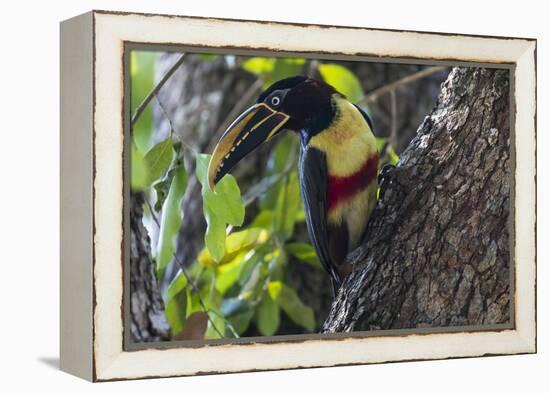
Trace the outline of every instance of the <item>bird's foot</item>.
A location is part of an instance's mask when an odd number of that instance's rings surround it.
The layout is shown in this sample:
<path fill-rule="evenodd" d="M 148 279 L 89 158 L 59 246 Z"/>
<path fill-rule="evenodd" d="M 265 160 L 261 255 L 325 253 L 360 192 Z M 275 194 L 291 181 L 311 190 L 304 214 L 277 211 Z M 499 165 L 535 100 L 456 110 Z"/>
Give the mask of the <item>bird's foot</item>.
<path fill-rule="evenodd" d="M 396 167 L 392 164 L 385 164 L 381 169 L 378 175 L 378 182 L 380 185 L 385 181 L 390 179 L 391 174 Z"/>

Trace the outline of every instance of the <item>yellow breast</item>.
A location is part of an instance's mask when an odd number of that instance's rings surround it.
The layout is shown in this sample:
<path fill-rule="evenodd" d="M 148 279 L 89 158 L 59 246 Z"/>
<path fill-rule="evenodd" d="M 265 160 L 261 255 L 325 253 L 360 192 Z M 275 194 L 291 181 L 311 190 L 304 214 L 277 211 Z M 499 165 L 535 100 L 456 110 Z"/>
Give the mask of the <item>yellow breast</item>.
<path fill-rule="evenodd" d="M 311 138 L 308 144 L 326 153 L 328 170 L 331 176 L 348 176 L 359 170 L 367 159 L 376 152 L 376 142 L 372 131 L 360 112 L 355 106 L 345 99 L 341 97 L 334 96 L 336 107 L 336 111 L 335 118 L 330 127 Z"/>

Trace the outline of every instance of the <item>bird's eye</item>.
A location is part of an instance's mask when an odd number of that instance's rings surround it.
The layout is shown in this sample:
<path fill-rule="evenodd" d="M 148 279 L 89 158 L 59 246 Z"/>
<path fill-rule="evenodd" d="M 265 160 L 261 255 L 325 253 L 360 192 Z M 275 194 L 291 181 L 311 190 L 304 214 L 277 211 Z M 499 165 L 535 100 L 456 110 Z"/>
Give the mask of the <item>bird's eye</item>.
<path fill-rule="evenodd" d="M 273 96 L 271 100 L 271 104 L 274 106 L 278 106 L 279 105 L 281 101 L 279 97 L 277 96 Z"/>

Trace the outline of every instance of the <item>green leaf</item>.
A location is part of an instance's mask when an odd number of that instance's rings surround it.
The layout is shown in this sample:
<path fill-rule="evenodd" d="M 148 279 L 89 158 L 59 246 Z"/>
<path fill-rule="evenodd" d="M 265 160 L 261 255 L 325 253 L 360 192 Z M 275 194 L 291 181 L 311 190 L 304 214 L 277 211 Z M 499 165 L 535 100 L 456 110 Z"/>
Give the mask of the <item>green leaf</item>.
<path fill-rule="evenodd" d="M 135 51 L 131 51 L 130 62 L 130 110 L 133 115 L 137 108 L 155 85 L 155 64 L 159 54 L 151 51 Z M 152 107 L 150 103 L 142 113 L 137 122 L 132 129 L 132 135 L 137 148 L 144 154 L 151 146 L 153 130 Z"/>
<path fill-rule="evenodd" d="M 377 137 L 375 138 L 376 142 L 376 148 L 379 153 L 383 148 L 387 142 L 388 140 L 388 138 L 382 137 Z"/>
<path fill-rule="evenodd" d="M 386 154 L 389 158 L 389 164 L 394 165 L 395 165 L 398 163 L 399 159 L 399 157 L 395 152 L 392 146 L 390 145 L 389 144 L 386 150 Z"/>
<path fill-rule="evenodd" d="M 187 185 L 187 175 L 183 166 L 181 164 L 175 171 L 167 197 L 163 205 L 159 236 L 157 247 L 156 259 L 157 265 L 157 272 L 161 273 L 173 257 L 174 253 L 174 240 L 178 232 L 181 222 L 181 211 L 180 207 Z"/>
<path fill-rule="evenodd" d="M 263 298 L 261 302 L 257 311 L 256 320 L 256 324 L 261 334 L 265 336 L 270 336 L 274 335 L 277 331 L 279 327 L 280 321 L 280 307 L 270 296 L 266 294 Z"/>
<path fill-rule="evenodd" d="M 183 160 L 178 160 L 175 156 L 168 171 L 162 179 L 154 183 L 153 187 L 156 193 L 156 199 L 155 203 L 154 208 L 157 212 L 160 212 L 168 194 L 171 186 L 174 175 L 179 167 L 183 165 Z"/>
<path fill-rule="evenodd" d="M 275 59 L 271 58 L 253 57 L 243 62 L 242 65 L 243 69 L 258 76 L 261 76 L 272 72 L 275 63 Z"/>
<path fill-rule="evenodd" d="M 203 198 L 208 206 L 212 208 L 219 219 L 223 220 L 223 222 L 234 226 L 239 226 L 243 224 L 245 211 L 240 192 L 240 190 L 234 177 L 227 175 L 216 185 L 216 191 L 214 192 L 208 189 L 208 186 L 204 187 L 206 191 L 203 196 Z"/>
<path fill-rule="evenodd" d="M 176 276 L 172 281 L 169 286 L 166 293 L 166 300 L 169 300 L 174 297 L 179 293 L 186 289 L 188 281 L 183 273 L 179 272 Z"/>
<path fill-rule="evenodd" d="M 204 215 L 207 222 L 207 228 L 205 236 L 205 244 L 210 254 L 215 261 L 219 262 L 223 257 L 225 253 L 225 243 L 226 225 L 239 226 L 243 224 L 245 210 L 240 191 L 235 178 L 230 175 L 226 175 L 218 182 L 215 192 L 209 189 L 207 178 L 207 170 L 211 155 L 201 154 L 197 156 L 196 174 L 198 179 L 202 185 L 203 209 Z"/>
<path fill-rule="evenodd" d="M 272 229 L 273 223 L 273 211 L 269 210 L 261 210 L 259 214 L 258 214 L 250 225 L 253 227 L 262 228 L 268 230 L 268 231 Z"/>
<path fill-rule="evenodd" d="M 310 331 L 315 330 L 315 320 L 312 308 L 304 304 L 298 296 L 295 290 L 279 281 L 275 281 L 268 284 L 268 292 L 271 298 L 282 308 L 292 321 Z"/>
<path fill-rule="evenodd" d="M 165 310 L 165 315 L 174 336 L 184 329 L 187 315 L 187 309 L 188 301 L 186 288 L 187 286 L 187 281 L 184 275 L 180 272 L 171 283 L 167 291 L 166 299 L 164 301 L 166 305 Z"/>
<path fill-rule="evenodd" d="M 172 161 L 173 155 L 172 141 L 170 135 L 169 137 L 155 145 L 145 156 L 145 160 L 148 170 L 148 185 L 158 180 L 162 177 Z"/>
<path fill-rule="evenodd" d="M 250 324 L 251 319 L 254 315 L 254 310 L 249 310 L 227 318 L 232 325 L 237 334 L 241 335 L 246 332 Z"/>
<path fill-rule="evenodd" d="M 200 264 L 206 267 L 211 267 L 217 264 L 221 265 L 232 261 L 236 256 L 244 251 L 245 253 L 254 247 L 263 244 L 268 240 L 269 236 L 267 231 L 259 228 L 252 227 L 241 231 L 234 232 L 227 236 L 225 242 L 225 247 L 226 251 L 224 256 L 220 261 L 215 261 L 207 248 L 203 249 L 197 258 Z"/>
<path fill-rule="evenodd" d="M 296 258 L 317 268 L 322 268 L 318 257 L 314 249 L 311 244 L 305 243 L 296 242 L 294 243 L 290 243 L 286 244 L 286 248 L 288 252 Z"/>
<path fill-rule="evenodd" d="M 319 71 L 325 82 L 334 87 L 337 91 L 346 96 L 348 100 L 355 103 L 362 99 L 364 95 L 361 84 L 357 77 L 348 69 L 340 65 L 331 63 L 319 64 Z"/>
<path fill-rule="evenodd" d="M 226 328 L 226 324 L 223 318 L 217 315 L 222 313 L 220 311 L 212 307 L 217 313 L 209 312 L 210 320 L 208 321 L 208 325 L 205 336 L 205 339 L 218 339 L 225 337 Z M 212 325 L 212 321 L 217 329 L 216 331 Z M 222 334 L 221 338 L 218 332 L 218 330 Z"/>
<path fill-rule="evenodd" d="M 223 220 L 219 219 L 210 206 L 203 201 L 203 212 L 207 223 L 207 227 L 205 235 L 205 245 L 212 257 L 216 261 L 221 261 L 221 260 L 225 254 L 225 246 L 226 226 Z"/>
<path fill-rule="evenodd" d="M 301 73 L 306 60 L 299 58 L 273 58 L 253 57 L 243 62 L 242 66 L 245 70 L 254 74 L 261 78 L 264 88 L 266 88 L 275 82 L 282 79 Z"/>
<path fill-rule="evenodd" d="M 282 79 L 290 77 L 302 73 L 303 67 L 305 63 L 305 59 L 295 58 L 276 58 L 273 69 L 268 78 L 265 79 L 264 83 L 264 87 L 267 88 L 272 84 Z"/>
<path fill-rule="evenodd" d="M 300 189 L 297 172 L 294 169 L 288 176 L 286 183 L 283 180 L 283 186 L 280 188 L 275 210 L 274 215 L 274 231 L 283 239 L 287 239 L 292 236 L 297 215 L 301 207 Z"/>
<path fill-rule="evenodd" d="M 216 275 L 215 286 L 218 292 L 223 295 L 237 282 L 242 265 L 244 261 L 247 251 L 243 251 L 238 254 L 231 262 L 221 265 L 216 269 Z"/>
<path fill-rule="evenodd" d="M 137 148 L 133 142 L 131 146 L 130 159 L 131 166 L 130 170 L 131 180 L 131 189 L 134 191 L 141 191 L 148 187 L 149 183 L 148 182 L 148 168 L 143 154 Z"/>

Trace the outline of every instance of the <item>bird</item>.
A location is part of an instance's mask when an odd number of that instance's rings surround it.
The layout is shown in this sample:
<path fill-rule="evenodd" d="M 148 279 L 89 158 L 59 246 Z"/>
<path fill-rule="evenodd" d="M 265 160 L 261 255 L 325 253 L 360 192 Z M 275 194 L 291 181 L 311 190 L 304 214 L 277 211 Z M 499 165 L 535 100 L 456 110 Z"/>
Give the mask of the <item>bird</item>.
<path fill-rule="evenodd" d="M 377 177 L 379 164 L 379 157 L 371 119 L 360 107 L 351 102 L 328 83 L 305 76 L 298 75 L 277 81 L 259 94 L 256 103 L 239 115 L 223 134 L 214 149 L 207 171 L 209 187 L 214 191 L 216 183 L 244 157 L 262 143 L 273 138 L 284 130 L 297 133 L 300 141 L 299 165 L 298 169 L 301 194 L 304 206 L 308 235 L 324 270 L 329 274 L 333 285 L 334 297 L 352 266 L 346 262 L 347 255 L 362 243 L 369 218 L 376 204 Z"/>

